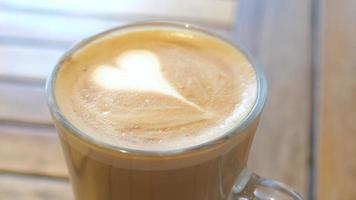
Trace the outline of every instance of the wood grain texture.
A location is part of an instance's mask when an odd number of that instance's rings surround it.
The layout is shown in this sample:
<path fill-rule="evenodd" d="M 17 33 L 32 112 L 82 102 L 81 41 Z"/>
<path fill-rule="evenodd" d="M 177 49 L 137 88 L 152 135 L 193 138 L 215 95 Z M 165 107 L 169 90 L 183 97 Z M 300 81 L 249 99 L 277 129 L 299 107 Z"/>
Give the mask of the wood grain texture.
<path fill-rule="evenodd" d="M 55 65 L 60 56 L 64 53 L 63 49 L 40 48 L 36 48 L 28 46 L 0 45 L 0 79 L 14 79 L 22 81 L 38 82 L 44 84 L 46 78 Z"/>
<path fill-rule="evenodd" d="M 340 0 L 338 1 L 328 0 L 322 2 L 322 6 L 321 53 L 320 78 L 319 112 L 318 131 L 319 140 L 318 159 L 318 199 L 323 200 L 332 200 L 337 199 L 348 200 L 352 200 L 356 199 L 356 160 L 355 158 L 356 146 L 356 62 L 356 1 L 352 0 Z"/>
<path fill-rule="evenodd" d="M 43 42 L 52 43 L 59 43 L 63 46 L 69 47 L 74 42 L 94 34 L 119 25 L 129 22 L 130 21 L 118 21 L 120 20 L 112 21 L 88 18 L 75 17 L 64 15 L 44 15 L 40 13 L 34 13 L 18 12 L 3 10 L 0 9 L 0 38 L 8 38 L 14 40 L 23 38 L 38 41 L 37 43 Z"/>
<path fill-rule="evenodd" d="M 0 172 L 13 172 L 23 174 L 31 174 L 54 177 L 67 178 L 67 172 L 58 137 L 57 136 L 53 127 L 41 127 L 33 125 L 32 126 L 16 124 L 8 124 L 0 123 Z"/>
<path fill-rule="evenodd" d="M 36 177 L 14 176 L 15 175 L 0 174 L 0 199 L 5 200 L 70 200 L 74 199 L 71 191 L 68 182 L 60 180 L 54 180 L 46 178 Z"/>
<path fill-rule="evenodd" d="M 311 2 L 307 0 L 296 1 L 292 0 L 261 1 L 255 0 L 242 1 L 237 20 L 236 33 L 236 39 L 249 48 L 264 67 L 269 85 L 269 91 L 268 100 L 252 148 L 250 163 L 251 168 L 260 174 L 287 183 L 306 197 L 308 192 L 310 128 L 311 88 L 310 69 L 310 8 Z"/>
<path fill-rule="evenodd" d="M 52 123 L 49 112 L 47 107 L 44 86 L 38 87 L 29 86 L 17 84 L 0 83 L 0 121 L 16 121 L 29 123 L 42 124 L 50 124 Z"/>
<path fill-rule="evenodd" d="M 227 28 L 231 26 L 237 1 L 200 0 L 191 1 L 189 0 L 174 1 L 158 0 L 136 0 L 124 1 L 102 0 L 99 5 L 97 1 L 90 0 L 62 1 L 58 0 L 50 1 L 33 0 L 29 1 L 13 0 L 0 0 L 0 9 L 9 10 L 16 10 L 28 12 L 49 13 L 53 15 L 67 15 L 83 17 L 90 17 L 100 19 L 108 19 L 114 21 L 118 21 L 123 20 L 127 21 L 138 20 L 179 20 L 202 23 L 212 26 Z"/>

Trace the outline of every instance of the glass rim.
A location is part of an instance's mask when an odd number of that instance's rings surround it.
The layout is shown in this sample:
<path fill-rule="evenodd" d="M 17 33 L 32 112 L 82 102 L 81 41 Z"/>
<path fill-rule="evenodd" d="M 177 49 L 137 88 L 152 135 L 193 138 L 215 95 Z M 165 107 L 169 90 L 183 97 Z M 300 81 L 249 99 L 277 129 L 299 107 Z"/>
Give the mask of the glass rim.
<path fill-rule="evenodd" d="M 93 145 L 109 150 L 126 154 L 132 154 L 146 156 L 172 156 L 189 152 L 198 151 L 214 145 L 226 140 L 238 133 L 253 122 L 259 115 L 262 111 L 267 98 L 267 83 L 262 66 L 258 63 L 247 49 L 242 47 L 242 45 L 232 41 L 220 35 L 211 32 L 199 26 L 188 23 L 169 21 L 148 21 L 144 22 L 140 22 L 132 23 L 112 28 L 83 39 L 76 43 L 60 57 L 57 63 L 51 73 L 47 78 L 45 87 L 48 107 L 53 117 L 57 120 L 73 135 Z M 245 117 L 230 129 L 218 137 L 194 146 L 190 146 L 178 149 L 168 150 L 142 150 L 118 146 L 101 141 L 98 140 L 88 134 L 86 134 L 70 122 L 60 110 L 55 97 L 55 84 L 58 72 L 62 64 L 66 59 L 91 42 L 101 38 L 113 32 L 133 28 L 139 28 L 142 27 L 158 27 L 175 28 L 185 30 L 189 30 L 216 38 L 225 42 L 240 51 L 247 59 L 251 64 L 256 74 L 257 80 L 257 96 L 254 105 Z"/>

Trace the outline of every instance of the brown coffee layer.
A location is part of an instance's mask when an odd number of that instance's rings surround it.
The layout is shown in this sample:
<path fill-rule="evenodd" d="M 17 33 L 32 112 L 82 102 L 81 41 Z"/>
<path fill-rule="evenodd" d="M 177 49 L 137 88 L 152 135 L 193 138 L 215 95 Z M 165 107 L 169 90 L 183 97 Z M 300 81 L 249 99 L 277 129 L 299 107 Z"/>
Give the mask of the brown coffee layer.
<path fill-rule="evenodd" d="M 257 82 L 254 69 L 244 54 L 225 42 L 207 35 L 192 31 L 164 28 L 153 28 L 149 29 L 134 29 L 130 31 L 115 33 L 88 44 L 82 49 L 63 62 L 57 76 L 55 94 L 60 109 L 72 124 L 87 134 L 103 142 L 122 147 L 146 150 L 167 150 L 178 149 L 196 145 L 217 138 L 242 121 L 250 111 L 255 102 L 257 90 Z"/>

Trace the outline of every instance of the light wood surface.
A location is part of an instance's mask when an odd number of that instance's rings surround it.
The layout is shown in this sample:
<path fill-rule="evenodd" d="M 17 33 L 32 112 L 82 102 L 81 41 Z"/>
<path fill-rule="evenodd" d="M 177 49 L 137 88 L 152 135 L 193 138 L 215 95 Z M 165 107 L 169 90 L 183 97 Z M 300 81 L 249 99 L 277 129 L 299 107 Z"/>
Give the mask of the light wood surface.
<path fill-rule="evenodd" d="M 5 200 L 70 200 L 74 199 L 72 194 L 70 190 L 70 186 L 67 181 L 46 178 L 46 177 L 17 176 L 4 174 L 0 174 L 0 199 Z"/>
<path fill-rule="evenodd" d="M 310 63 L 310 0 L 291 1 L 277 0 L 275 1 L 246 1 L 242 2 L 237 20 L 236 35 L 237 39 L 250 49 L 264 67 L 269 85 L 269 91 L 268 100 L 252 148 L 250 159 L 250 166 L 260 174 L 272 178 L 277 179 L 290 185 L 306 197 L 308 192 L 309 160 L 310 147 L 309 147 L 311 106 L 310 97 L 311 89 L 310 74 L 311 70 Z"/>
<path fill-rule="evenodd" d="M 24 122 L 38 124 L 50 124 L 51 122 L 50 115 L 47 107 L 46 100 L 45 92 L 43 86 L 34 86 L 23 84 L 0 83 L 0 121 L 9 121 Z"/>
<path fill-rule="evenodd" d="M 57 46 L 61 45 L 64 47 L 69 47 L 74 42 L 104 30 L 127 23 L 128 21 L 119 20 L 111 21 L 92 18 L 82 18 L 65 15 L 48 15 L 44 16 L 43 14 L 35 12 L 17 12 L 6 10 L 1 10 L 0 15 L 0 21 L 2 28 L 0 36 L 15 40 L 21 38 L 21 39 L 34 40 L 38 43 L 47 43 L 48 46 Z M 69 21 L 71 25 L 68 26 Z"/>
<path fill-rule="evenodd" d="M 337 1 L 327 0 L 322 3 L 321 53 L 320 76 L 319 114 L 318 127 L 319 146 L 318 153 L 318 177 L 317 181 L 318 191 L 318 199 L 323 200 L 332 200 L 337 199 L 348 200 L 352 200 L 356 199 L 356 161 L 355 157 L 356 147 L 356 1 L 352 0 L 341 0 Z"/>
<path fill-rule="evenodd" d="M 67 171 L 58 138 L 53 127 L 42 126 L 42 127 L 25 124 L 12 124 L 10 123 L 6 124 L 2 123 L 0 126 L 0 172 L 17 172 L 23 174 L 48 176 L 68 179 Z"/>
<path fill-rule="evenodd" d="M 123 1 L 101 0 L 100 2 L 93 0 L 77 0 L 73 1 L 69 0 L 55 0 L 49 1 L 33 0 L 29 1 L 13 0 L 0 0 L 0 8 L 17 11 L 30 12 L 35 12 L 44 14 L 72 16 L 74 18 L 79 17 L 94 18 L 114 21 L 123 20 L 127 21 L 146 20 L 168 20 L 191 21 L 206 24 L 217 27 L 224 28 L 230 28 L 234 18 L 234 14 L 237 1 L 235 0 L 182 0 L 178 1 L 156 0 L 137 0 Z"/>
<path fill-rule="evenodd" d="M 5 44 L 0 46 L 0 80 L 9 79 L 13 80 L 33 82 L 42 83 L 44 86 L 45 78 L 47 77 L 61 55 L 63 54 L 64 50 L 63 48 L 48 48 L 34 47 L 29 45 L 24 47 L 24 45 L 20 46 L 16 45 Z"/>

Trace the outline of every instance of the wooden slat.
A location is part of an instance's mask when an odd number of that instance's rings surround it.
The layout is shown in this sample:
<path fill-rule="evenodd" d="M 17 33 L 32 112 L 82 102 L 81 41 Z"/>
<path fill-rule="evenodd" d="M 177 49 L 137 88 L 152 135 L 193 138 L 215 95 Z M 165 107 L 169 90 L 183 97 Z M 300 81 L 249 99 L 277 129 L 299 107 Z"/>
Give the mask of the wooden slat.
<path fill-rule="evenodd" d="M 332 200 L 337 199 L 348 200 L 352 200 L 356 199 L 356 161 L 355 157 L 356 147 L 356 36 L 356 1 L 352 0 L 325 0 L 322 4 L 321 52 L 320 84 L 319 106 L 318 135 L 319 139 L 318 158 L 318 199 L 323 200 Z"/>
<path fill-rule="evenodd" d="M 261 175 L 277 179 L 290 185 L 306 197 L 308 190 L 309 162 L 310 112 L 311 105 L 310 98 L 311 89 L 310 84 L 310 22 L 310 0 L 280 0 L 270 1 L 248 0 L 241 3 L 237 21 L 236 34 L 237 39 L 250 49 L 264 67 L 269 85 L 269 92 L 268 99 L 252 149 L 250 160 L 250 166 Z"/>
<path fill-rule="evenodd" d="M 26 39 L 31 40 L 35 40 L 38 44 L 34 43 L 34 45 L 44 46 L 48 42 L 47 46 L 53 42 L 55 47 L 57 42 L 57 46 L 64 47 L 70 47 L 75 42 L 105 30 L 138 20 L 139 19 L 109 20 L 92 18 L 76 17 L 64 15 L 45 15 L 40 13 L 24 12 L 17 12 L 5 10 L 1 10 L 0 6 L 0 41 L 9 43 L 17 41 L 5 41 L 8 40 L 22 40 Z M 205 27 L 212 31 L 225 36 L 227 35 L 228 30 L 216 28 L 206 25 Z M 71 25 L 68 25 L 69 21 Z"/>
<path fill-rule="evenodd" d="M 52 69 L 55 65 L 60 56 L 63 54 L 64 50 L 57 49 L 39 48 L 35 48 L 28 46 L 20 46 L 0 45 L 0 79 L 5 79 L 7 78 L 21 80 L 25 80 L 44 83 L 46 78 Z"/>
<path fill-rule="evenodd" d="M 10 38 L 24 38 L 33 39 L 46 42 L 54 41 L 65 42 L 67 47 L 68 47 L 74 42 L 112 27 L 120 25 L 129 21 L 111 21 L 88 18 L 83 18 L 59 15 L 45 15 L 38 13 L 24 13 L 2 10 L 0 8 L 0 37 Z"/>
<path fill-rule="evenodd" d="M 45 175 L 55 177 L 67 178 L 67 172 L 58 138 L 53 127 L 46 127 L 30 126 L 15 124 L 6 124 L 0 123 L 0 171 L 21 173 L 26 174 Z"/>
<path fill-rule="evenodd" d="M 33 177 L 26 177 L 0 174 L 0 199 L 5 200 L 70 200 L 74 199 L 70 187 L 69 183 L 59 180 L 52 180 L 47 178 Z"/>
<path fill-rule="evenodd" d="M 39 87 L 35 87 L 15 84 L 0 83 L 0 121 L 17 121 L 29 123 L 44 124 L 51 124 L 51 121 L 46 102 L 45 92 L 43 86 Z"/>
<path fill-rule="evenodd" d="M 26 11 L 33 11 L 45 13 L 60 14 L 65 14 L 75 16 L 81 16 L 110 19 L 115 20 L 119 19 L 134 20 L 162 19 L 169 20 L 179 20 L 199 22 L 215 26 L 225 27 L 229 27 L 232 22 L 236 5 L 236 1 L 199 0 L 192 1 L 188 0 L 173 1 L 159 0 L 133 0 L 122 2 L 124 1 L 103 0 L 99 2 L 94 0 L 59 1 L 61 0 L 48 1 L 34 0 L 29 1 L 11 0 L 0 0 L 0 8 L 6 9 Z M 76 23 L 70 22 L 74 27 Z"/>

